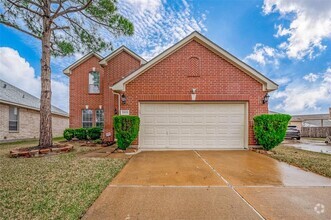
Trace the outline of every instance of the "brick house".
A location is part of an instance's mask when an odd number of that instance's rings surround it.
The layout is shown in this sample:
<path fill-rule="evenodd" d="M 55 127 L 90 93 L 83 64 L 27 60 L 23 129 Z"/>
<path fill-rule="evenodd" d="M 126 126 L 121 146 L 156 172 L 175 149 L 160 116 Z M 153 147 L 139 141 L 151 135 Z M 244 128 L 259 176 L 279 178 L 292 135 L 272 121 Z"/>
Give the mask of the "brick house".
<path fill-rule="evenodd" d="M 141 119 L 139 136 L 135 143 L 142 149 L 181 149 L 244 148 L 255 143 L 253 131 L 253 116 L 268 112 L 268 105 L 266 99 L 268 93 L 277 89 L 278 85 L 209 40 L 197 32 L 193 33 L 148 62 L 143 59 L 125 47 L 121 47 L 105 58 L 95 53 L 90 53 L 67 68 L 63 72 L 70 77 L 70 127 L 86 127 L 98 125 L 104 126 L 104 139 L 113 140 L 113 127 L 112 116 L 117 114 L 128 115 L 138 115 Z"/>
<path fill-rule="evenodd" d="M 9 142 L 13 141 L 39 138 L 40 120 L 40 99 L 0 79 L 0 142 Z M 63 136 L 63 130 L 69 126 L 69 118 L 66 112 L 52 105 L 52 127 L 53 137 L 58 137 Z"/>

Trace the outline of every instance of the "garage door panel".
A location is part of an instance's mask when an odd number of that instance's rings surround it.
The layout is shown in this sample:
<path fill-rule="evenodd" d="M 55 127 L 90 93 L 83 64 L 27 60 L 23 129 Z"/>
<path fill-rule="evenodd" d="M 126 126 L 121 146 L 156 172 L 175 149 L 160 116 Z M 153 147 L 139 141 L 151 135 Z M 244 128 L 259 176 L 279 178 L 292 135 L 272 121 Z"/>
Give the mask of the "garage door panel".
<path fill-rule="evenodd" d="M 214 103 L 210 104 L 196 103 L 141 103 L 140 111 L 141 123 L 140 138 L 139 142 L 140 148 L 146 149 L 157 148 L 191 149 L 218 148 L 244 148 L 245 126 L 245 104 L 234 104 Z"/>

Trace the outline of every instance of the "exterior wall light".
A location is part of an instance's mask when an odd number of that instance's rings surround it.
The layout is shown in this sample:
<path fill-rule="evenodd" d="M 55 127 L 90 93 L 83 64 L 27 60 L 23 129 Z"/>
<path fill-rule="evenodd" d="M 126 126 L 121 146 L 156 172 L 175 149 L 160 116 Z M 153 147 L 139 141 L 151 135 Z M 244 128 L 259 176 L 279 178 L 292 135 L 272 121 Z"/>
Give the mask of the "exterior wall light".
<path fill-rule="evenodd" d="M 101 110 L 102 109 L 102 105 L 99 105 L 99 109 Z"/>
<path fill-rule="evenodd" d="M 122 94 L 121 97 L 122 104 L 126 104 L 126 100 L 127 102 L 125 94 Z"/>
<path fill-rule="evenodd" d="M 95 72 L 96 70 L 95 66 L 94 68 L 93 66 L 92 71 Z"/>
<path fill-rule="evenodd" d="M 87 105 L 85 105 L 85 109 L 88 109 L 90 107 Z"/>
<path fill-rule="evenodd" d="M 195 88 L 193 88 L 191 92 L 191 97 L 192 101 L 195 101 L 196 99 L 196 93 L 197 89 Z"/>
<path fill-rule="evenodd" d="M 269 100 L 270 95 L 269 97 L 268 93 L 266 93 L 266 94 L 263 98 L 262 102 L 264 103 L 262 104 L 267 104 Z"/>

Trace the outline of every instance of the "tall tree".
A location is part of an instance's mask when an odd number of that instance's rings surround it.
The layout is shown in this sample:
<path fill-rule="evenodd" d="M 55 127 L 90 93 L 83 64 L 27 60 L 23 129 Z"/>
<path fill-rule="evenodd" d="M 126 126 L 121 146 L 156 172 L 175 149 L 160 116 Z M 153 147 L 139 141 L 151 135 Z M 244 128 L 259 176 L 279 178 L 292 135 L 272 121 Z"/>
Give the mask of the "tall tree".
<path fill-rule="evenodd" d="M 52 128 L 51 105 L 51 67 L 50 69 L 51 56 L 64 56 L 79 52 L 92 51 L 96 52 L 106 49 L 112 49 L 112 43 L 110 39 L 122 35 L 132 35 L 134 30 L 133 25 L 130 21 L 119 13 L 117 7 L 117 0 L 17 0 L 0 0 L 0 23 L 20 31 L 33 37 L 41 41 L 42 52 L 41 61 L 41 94 L 40 117 L 40 132 L 39 147 L 50 147 L 52 144 Z"/>

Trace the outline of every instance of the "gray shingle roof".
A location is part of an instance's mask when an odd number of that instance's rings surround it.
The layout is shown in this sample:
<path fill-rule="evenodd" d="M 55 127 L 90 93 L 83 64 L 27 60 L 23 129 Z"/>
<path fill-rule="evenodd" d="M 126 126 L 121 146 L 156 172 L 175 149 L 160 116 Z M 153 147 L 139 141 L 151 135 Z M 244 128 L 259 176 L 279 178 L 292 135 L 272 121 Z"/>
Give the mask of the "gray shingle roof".
<path fill-rule="evenodd" d="M 5 103 L 19 106 L 31 109 L 39 110 L 40 108 L 40 99 L 16 87 L 0 79 L 0 103 Z M 51 109 L 53 114 L 63 115 L 64 116 L 68 116 L 68 113 L 52 105 Z"/>

